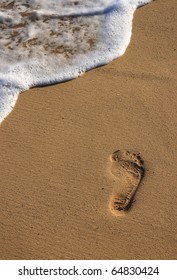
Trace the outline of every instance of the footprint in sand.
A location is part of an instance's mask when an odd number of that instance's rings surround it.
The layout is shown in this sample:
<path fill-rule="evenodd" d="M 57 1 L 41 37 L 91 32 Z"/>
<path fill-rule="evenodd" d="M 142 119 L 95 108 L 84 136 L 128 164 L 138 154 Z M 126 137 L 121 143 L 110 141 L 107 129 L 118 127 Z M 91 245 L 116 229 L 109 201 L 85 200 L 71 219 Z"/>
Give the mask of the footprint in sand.
<path fill-rule="evenodd" d="M 130 207 L 136 192 L 144 175 L 144 163 L 139 153 L 132 153 L 128 151 L 122 151 L 118 150 L 112 154 L 111 161 L 111 171 L 112 175 L 116 178 L 116 184 L 113 189 L 113 193 L 110 199 L 109 206 L 111 212 L 116 215 L 120 215 L 128 211 Z"/>

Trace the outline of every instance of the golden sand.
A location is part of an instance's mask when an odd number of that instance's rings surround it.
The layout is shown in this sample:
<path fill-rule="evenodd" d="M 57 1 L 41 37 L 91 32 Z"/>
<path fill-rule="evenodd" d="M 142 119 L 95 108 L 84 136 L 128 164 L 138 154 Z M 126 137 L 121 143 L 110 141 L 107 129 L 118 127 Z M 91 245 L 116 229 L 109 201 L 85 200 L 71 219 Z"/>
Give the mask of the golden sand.
<path fill-rule="evenodd" d="M 177 0 L 162 0 L 153 2 L 136 11 L 133 26 L 132 40 L 124 56 L 103 67 L 95 69 L 72 81 L 48 87 L 35 88 L 20 95 L 15 109 L 2 124 L 0 130 L 0 147 L 1 151 L 0 172 L 0 259 L 176 259 L 177 225 L 177 207 L 176 168 L 177 164 L 176 147 L 177 70 L 176 55 L 177 38 L 175 35 L 177 23 Z M 119 170 L 119 166 L 113 166 L 112 155 L 117 150 L 138 154 L 144 161 L 145 176 L 138 182 L 136 192 L 128 210 L 123 210 L 123 215 L 115 215 L 120 209 L 110 212 L 110 198 L 120 193 L 121 188 L 132 182 L 132 177 L 127 175 L 132 172 L 132 162 L 124 160 L 126 168 Z"/>

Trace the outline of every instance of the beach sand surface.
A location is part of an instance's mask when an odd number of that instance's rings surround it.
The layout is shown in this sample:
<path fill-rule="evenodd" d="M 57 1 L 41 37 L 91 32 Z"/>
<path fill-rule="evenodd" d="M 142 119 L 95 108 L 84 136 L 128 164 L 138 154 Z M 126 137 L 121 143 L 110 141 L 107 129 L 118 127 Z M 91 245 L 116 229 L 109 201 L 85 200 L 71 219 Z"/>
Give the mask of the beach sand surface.
<path fill-rule="evenodd" d="M 46 87 L 34 88 L 20 95 L 16 107 L 0 126 L 0 151 L 1 155 L 0 170 L 0 259 L 176 259 L 177 225 L 177 175 L 176 171 L 177 161 L 176 153 L 177 109 L 177 38 L 176 34 L 177 18 L 177 5 L 176 0 L 155 1 L 137 10 L 134 17 L 132 40 L 125 54 L 107 65 L 93 70 L 72 81 Z M 128 171 L 120 169 L 119 164 L 113 160 L 112 155 L 117 150 L 133 153 L 139 153 L 144 162 L 145 172 L 128 211 L 110 211 L 110 199 L 127 187 Z"/>

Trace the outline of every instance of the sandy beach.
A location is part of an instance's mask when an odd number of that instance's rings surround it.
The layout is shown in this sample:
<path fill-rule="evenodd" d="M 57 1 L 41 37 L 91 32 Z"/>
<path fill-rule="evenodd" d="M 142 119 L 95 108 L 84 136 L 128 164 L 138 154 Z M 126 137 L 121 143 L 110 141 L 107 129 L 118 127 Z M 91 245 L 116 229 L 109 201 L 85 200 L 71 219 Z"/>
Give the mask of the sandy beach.
<path fill-rule="evenodd" d="M 177 175 L 176 171 L 177 161 L 176 155 L 177 107 L 177 38 L 176 34 L 177 18 L 177 1 L 157 0 L 137 10 L 134 17 L 132 38 L 129 46 L 124 55 L 105 66 L 92 70 L 72 81 L 46 87 L 34 88 L 21 94 L 13 111 L 0 126 L 0 149 L 1 153 L 0 172 L 0 259 L 152 259 L 176 259 L 177 227 Z M 127 198 L 129 184 L 137 188 L 129 209 L 119 211 L 116 207 L 116 200 L 121 194 Z M 143 165 L 143 175 L 140 170 L 138 159 Z M 114 157 L 116 150 L 120 150 L 116 158 Z M 124 162 L 125 168 L 121 167 Z"/>

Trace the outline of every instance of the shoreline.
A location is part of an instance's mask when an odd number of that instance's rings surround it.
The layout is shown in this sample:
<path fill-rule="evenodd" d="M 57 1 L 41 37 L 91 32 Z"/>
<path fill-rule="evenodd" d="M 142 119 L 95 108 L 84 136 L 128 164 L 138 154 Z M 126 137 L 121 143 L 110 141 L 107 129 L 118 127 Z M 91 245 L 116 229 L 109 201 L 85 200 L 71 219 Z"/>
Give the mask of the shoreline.
<path fill-rule="evenodd" d="M 1 248 L 0 259 L 165 259 L 176 259 L 175 243 L 177 239 L 176 230 L 176 199 L 177 193 L 175 184 L 176 178 L 176 130 L 175 126 L 177 101 L 176 94 L 176 47 L 177 39 L 171 36 L 175 30 L 177 16 L 171 17 L 175 12 L 176 1 L 154 1 L 138 10 L 134 14 L 132 39 L 125 54 L 107 65 L 94 69 L 71 81 L 55 85 L 33 89 L 21 94 L 13 111 L 3 122 L 0 129 L 1 165 L 1 186 L 0 190 L 1 210 L 0 244 Z M 109 203 L 113 190 L 117 191 L 123 182 L 124 176 L 119 179 L 119 170 L 112 173 L 113 165 L 111 160 L 113 153 L 118 150 L 139 153 L 144 161 L 145 175 L 140 184 L 130 211 L 121 216 L 113 215 L 109 209 Z"/>

